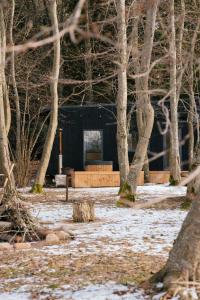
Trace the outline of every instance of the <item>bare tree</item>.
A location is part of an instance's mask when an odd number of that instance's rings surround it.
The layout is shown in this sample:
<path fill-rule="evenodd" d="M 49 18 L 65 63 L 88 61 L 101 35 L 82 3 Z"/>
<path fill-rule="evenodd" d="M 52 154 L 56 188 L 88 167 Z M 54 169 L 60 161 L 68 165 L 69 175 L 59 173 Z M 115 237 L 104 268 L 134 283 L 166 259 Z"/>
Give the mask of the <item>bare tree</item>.
<path fill-rule="evenodd" d="M 117 107 L 117 141 L 118 155 L 118 159 L 120 174 L 120 186 L 122 187 L 126 181 L 129 170 L 128 148 L 127 135 L 127 46 L 126 21 L 125 10 L 126 12 L 125 0 L 117 0 L 118 27 L 118 44 L 120 48 L 119 51 L 119 60 L 118 83 Z"/>
<path fill-rule="evenodd" d="M 143 46 L 141 51 L 139 54 L 138 41 L 138 19 L 135 20 L 136 24 L 133 29 L 133 42 L 134 40 L 133 48 L 138 47 L 133 50 L 133 55 L 135 52 L 138 56 L 134 57 L 135 61 L 136 84 L 137 96 L 136 102 L 137 116 L 137 124 L 141 124 L 139 128 L 139 136 L 137 145 L 134 156 L 127 179 L 122 188 L 120 195 L 122 201 L 125 197 L 126 200 L 134 201 L 137 186 L 137 182 L 144 163 L 147 152 L 147 148 L 149 144 L 154 121 L 154 112 L 153 108 L 151 104 L 149 92 L 149 72 L 150 68 L 154 37 L 154 33 L 156 28 L 156 19 L 159 2 L 158 0 L 153 0 L 150 4 L 146 4 L 146 19 L 144 33 L 144 37 Z M 137 74 L 144 74 L 141 76 L 137 76 Z"/>
<path fill-rule="evenodd" d="M 11 115 L 10 104 L 8 94 L 6 79 L 5 72 L 2 72 L 1 81 L 2 79 L 3 87 L 2 93 L 4 110 L 5 115 L 6 127 L 7 135 L 9 131 L 11 123 Z M 2 34 L 0 42 L 1 42 L 0 47 L 2 49 L 4 54 L 6 47 L 6 30 L 5 25 L 4 18 L 2 15 L 1 19 L 1 22 L 0 27 L 1 25 L 1 30 Z M 5 64 L 6 56 L 3 54 L 2 53 L 1 60 L 1 64 L 5 69 Z"/>
<path fill-rule="evenodd" d="M 46 172 L 49 162 L 55 136 L 57 127 L 58 119 L 58 84 L 60 64 L 60 45 L 59 26 L 57 16 L 57 5 L 56 0 L 50 0 L 48 5 L 49 13 L 53 29 L 53 34 L 57 37 L 54 43 L 54 55 L 52 75 L 50 88 L 51 92 L 51 110 L 50 121 L 48 130 L 45 142 L 38 172 L 35 181 L 32 191 L 38 193 L 42 192 L 42 190 L 44 183 Z"/>
<path fill-rule="evenodd" d="M 170 37 L 170 47 L 169 51 L 170 63 L 170 88 L 171 92 L 170 97 L 170 112 L 171 116 L 170 131 L 170 180 L 171 184 L 175 185 L 179 183 L 181 179 L 180 168 L 179 142 L 178 127 L 178 108 L 177 87 L 177 68 L 176 45 L 176 36 L 175 21 L 174 4 L 174 0 L 170 0 L 169 3 L 170 6 L 169 13 Z"/>
<path fill-rule="evenodd" d="M 93 94 L 92 75 L 92 58 L 91 60 L 92 46 L 91 39 L 89 35 L 91 26 L 91 17 L 90 4 L 90 0 L 87 0 L 85 3 L 86 24 L 86 30 L 88 34 L 88 37 L 86 37 L 85 44 L 86 51 L 85 60 L 85 76 L 89 83 L 86 86 L 86 100 L 91 103 L 93 102 Z"/>
<path fill-rule="evenodd" d="M 0 43 L 1 47 L 0 56 L 0 115 L 0 137 L 1 141 L 0 146 L 0 156 L 2 167 L 3 174 L 5 175 L 5 180 L 3 194 L 2 198 L 0 201 L 0 220 L 9 221 L 12 225 L 11 232 L 14 232 L 15 236 L 17 231 L 19 234 L 24 236 L 24 239 L 28 239 L 30 240 L 39 238 L 36 232 L 37 230 L 37 225 L 35 221 L 29 213 L 26 207 L 23 203 L 19 198 L 16 189 L 15 182 L 13 174 L 13 164 L 11 163 L 9 150 L 8 145 L 8 140 L 6 126 L 6 116 L 4 103 L 5 65 L 5 46 L 3 47 L 5 39 L 5 34 L 4 11 L 3 6 L 4 5 L 0 4 Z M 13 236 L 7 233 L 3 235 L 3 240 L 10 240 Z M 0 235 L 0 240 L 2 237 Z"/>

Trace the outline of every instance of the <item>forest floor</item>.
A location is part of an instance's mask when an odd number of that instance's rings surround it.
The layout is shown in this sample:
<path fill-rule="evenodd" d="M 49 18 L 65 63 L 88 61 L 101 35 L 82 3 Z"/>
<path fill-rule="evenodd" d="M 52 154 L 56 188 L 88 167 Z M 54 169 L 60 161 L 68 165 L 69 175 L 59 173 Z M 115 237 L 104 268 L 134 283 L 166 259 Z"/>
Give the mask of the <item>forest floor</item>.
<path fill-rule="evenodd" d="M 82 199 L 91 199 L 95 201 L 95 207 L 96 221 L 89 223 L 72 223 L 72 204 L 65 201 L 65 189 L 47 189 L 44 195 L 31 195 L 28 188 L 21 191 L 27 202 L 30 203 L 33 214 L 38 217 L 41 223 L 52 228 L 63 227 L 74 233 L 75 239 L 64 242 L 58 245 L 46 246 L 24 250 L 18 250 L 7 252 L 0 252 L 0 299 L 10 300 L 45 299 L 87 300 L 91 299 L 98 300 L 115 300 L 122 299 L 131 300 L 160 299 L 159 295 L 152 298 L 151 291 L 143 290 L 142 284 L 164 265 L 169 251 L 185 217 L 187 212 L 181 209 L 186 187 L 170 187 L 166 185 L 148 185 L 138 188 L 138 200 L 150 200 L 164 196 L 168 199 L 148 209 L 120 208 L 116 206 L 118 188 L 80 189 L 69 189 L 69 200 Z"/>

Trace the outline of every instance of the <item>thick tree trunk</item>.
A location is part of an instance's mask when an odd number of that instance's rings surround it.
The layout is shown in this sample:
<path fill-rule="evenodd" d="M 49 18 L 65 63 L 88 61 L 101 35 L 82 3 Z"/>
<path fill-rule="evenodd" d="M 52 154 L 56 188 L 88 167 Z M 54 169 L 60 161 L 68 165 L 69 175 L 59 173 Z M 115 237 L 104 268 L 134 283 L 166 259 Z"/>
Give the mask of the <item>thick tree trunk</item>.
<path fill-rule="evenodd" d="M 155 279 L 164 282 L 164 286 L 169 290 L 169 294 L 173 295 L 174 291 L 180 291 L 179 294 L 182 292 L 181 288 L 182 286 L 183 291 L 190 282 L 200 280 L 200 225 L 199 221 L 200 209 L 200 198 L 198 194 L 198 198 L 193 201 L 191 209 L 188 214 L 184 222 L 177 238 L 169 255 L 169 257 L 165 266 L 154 278 Z M 185 299 L 193 299 L 191 298 L 182 298 Z M 169 299 L 166 295 L 166 299 Z"/>
<path fill-rule="evenodd" d="M 168 291 L 163 299 L 172 299 L 168 297 L 180 295 L 180 299 L 194 299 L 187 294 L 189 290 L 187 287 L 193 287 L 193 282 L 198 282 L 200 279 L 200 224 L 199 220 L 200 210 L 200 170 L 196 177 L 190 181 L 187 187 L 187 198 L 192 201 L 192 206 L 184 222 L 176 240 L 175 241 L 172 249 L 169 254 L 169 257 L 166 264 L 162 270 L 156 274 L 153 278 L 154 281 L 163 281 L 165 287 Z M 200 167 L 200 143 L 197 144 L 194 156 L 192 166 L 192 171 Z"/>
<path fill-rule="evenodd" d="M 118 84 L 117 107 L 117 139 L 118 159 L 120 174 L 120 186 L 122 186 L 127 179 L 127 177 L 129 170 L 128 148 L 127 133 L 127 39 L 126 30 L 125 7 L 125 0 L 117 0 L 118 26 L 118 38 L 120 47 L 119 52 L 119 62 L 120 64 L 118 74 Z"/>
<path fill-rule="evenodd" d="M 139 136 L 137 145 L 134 157 L 127 177 L 127 181 L 123 185 L 120 192 L 121 199 L 120 202 L 122 203 L 123 198 L 127 199 L 131 201 L 135 201 L 135 197 L 138 179 L 140 175 L 140 171 L 142 170 L 147 153 L 147 149 L 149 144 L 149 139 L 150 139 L 154 121 L 154 112 L 153 108 L 151 104 L 149 93 L 149 75 L 148 71 L 150 67 L 152 50 L 153 46 L 155 27 L 157 12 L 159 2 L 160 1 L 156 0 L 152 2 L 152 5 L 147 8 L 145 29 L 144 36 L 144 44 L 141 52 L 140 59 L 141 63 L 136 60 L 135 65 L 136 73 L 144 73 L 145 75 L 136 79 L 136 88 L 138 92 L 136 100 L 137 118 L 137 123 L 140 124 Z M 136 46 L 138 41 L 138 21 L 137 24 L 137 28 L 133 27 L 133 41 L 136 41 Z M 138 45 L 134 51 L 138 56 Z"/>
<path fill-rule="evenodd" d="M 54 43 L 54 56 L 52 76 L 52 80 L 50 88 L 51 92 L 51 111 L 50 122 L 43 150 L 42 156 L 38 172 L 36 178 L 35 183 L 32 190 L 33 192 L 38 193 L 42 192 L 43 184 L 44 186 L 45 177 L 49 162 L 51 153 L 56 132 L 58 119 L 58 81 L 59 77 L 60 59 L 60 44 L 59 29 L 57 15 L 57 5 L 55 0 L 50 1 L 49 8 L 49 13 L 51 21 L 53 28 L 53 34 L 58 36 Z"/>
<path fill-rule="evenodd" d="M 170 0 L 170 27 L 171 31 L 170 46 L 170 88 L 171 92 L 170 99 L 170 112 L 171 116 L 170 137 L 170 183 L 173 185 L 178 185 L 181 179 L 180 161 L 179 148 L 178 123 L 178 110 L 177 87 L 177 73 L 176 68 L 177 64 L 176 55 L 176 44 L 175 25 L 174 4 L 174 0 Z"/>
<path fill-rule="evenodd" d="M 93 201 L 85 200 L 79 200 L 73 202 L 73 221 L 76 222 L 87 222 L 94 221 L 95 219 L 94 203 Z"/>
<path fill-rule="evenodd" d="M 124 196 L 130 200 L 134 200 L 137 186 L 137 182 L 141 171 L 143 167 L 150 139 L 154 121 L 154 112 L 153 108 L 151 104 L 148 96 L 147 97 L 147 98 L 139 102 L 142 106 L 144 122 L 143 123 L 143 128 L 139 137 L 133 161 L 130 167 L 130 171 L 127 178 L 127 184 L 125 184 L 125 188 L 130 187 L 126 192 L 125 190 L 125 195 L 122 194 L 122 199 Z M 131 195 L 128 195 L 128 190 L 131 192 Z M 142 98 L 139 99 L 142 100 Z"/>

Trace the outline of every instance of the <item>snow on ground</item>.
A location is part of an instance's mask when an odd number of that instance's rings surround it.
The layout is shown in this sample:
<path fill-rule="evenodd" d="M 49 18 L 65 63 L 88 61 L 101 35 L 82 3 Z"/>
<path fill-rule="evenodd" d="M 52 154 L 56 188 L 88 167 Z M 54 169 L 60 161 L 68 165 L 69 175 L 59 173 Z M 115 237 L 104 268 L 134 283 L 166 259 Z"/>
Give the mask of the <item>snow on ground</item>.
<path fill-rule="evenodd" d="M 117 284 L 113 282 L 108 282 L 104 285 L 102 284 L 90 285 L 80 290 L 76 291 L 71 291 L 67 290 L 67 288 L 53 293 L 49 290 L 50 291 L 46 290 L 43 292 L 47 293 L 49 292 L 55 298 L 50 298 L 53 299 L 78 300 L 92 300 L 90 299 L 99 300 L 150 300 L 149 296 L 145 295 L 143 290 L 136 289 L 136 288 L 123 285 Z M 0 300 L 26 300 L 31 299 L 29 294 L 23 293 L 2 293 L 0 296 Z M 45 294 L 44 298 L 41 294 L 40 300 L 47 299 Z"/>
<path fill-rule="evenodd" d="M 155 255 L 158 253 L 163 255 L 167 254 L 181 226 L 182 222 L 186 215 L 186 211 L 176 210 L 157 210 L 153 209 L 145 210 L 146 209 L 135 210 L 131 208 L 117 208 L 114 203 L 105 206 L 100 200 L 111 196 L 115 197 L 117 190 L 112 188 L 100 189 L 75 189 L 73 198 L 83 197 L 84 193 L 89 193 L 91 198 L 96 196 L 97 202 L 95 209 L 97 222 L 78 224 L 70 223 L 72 215 L 72 209 L 71 204 L 67 204 L 59 202 L 47 205 L 39 204 L 35 204 L 34 209 L 35 214 L 41 221 L 48 222 L 55 222 L 50 226 L 64 226 L 74 232 L 76 239 L 66 246 L 45 247 L 42 251 L 58 252 L 61 254 L 66 252 L 76 256 L 81 254 L 100 253 L 113 254 L 113 252 L 124 249 L 136 252 L 141 252 Z M 137 196 L 141 199 L 163 197 L 184 196 L 186 189 L 183 187 L 172 187 L 164 185 L 147 186 L 139 187 Z"/>
<path fill-rule="evenodd" d="M 72 204 L 61 201 L 57 201 L 40 203 L 36 202 L 33 209 L 34 214 L 43 222 L 48 223 L 50 227 L 58 227 L 63 226 L 74 233 L 76 239 L 66 244 L 42 247 L 35 250 L 38 254 L 52 256 L 69 254 L 72 260 L 85 255 L 107 255 L 111 256 L 129 251 L 136 253 L 145 253 L 154 256 L 159 255 L 166 257 L 186 215 L 186 212 L 179 209 L 169 210 L 143 209 L 137 210 L 130 208 L 118 208 L 115 204 L 117 197 L 118 188 L 75 189 L 69 189 L 69 199 L 76 199 L 85 197 L 96 200 L 95 209 L 96 221 L 89 223 L 72 223 Z M 84 288 L 75 291 L 71 286 L 63 286 L 53 292 L 47 290 L 43 291 L 45 297 L 49 294 L 51 299 L 82 300 L 87 300 L 91 299 L 100 300 L 116 300 L 120 299 L 133 300 L 150 300 L 149 296 L 145 295 L 143 291 L 131 286 L 124 285 L 113 282 L 108 282 L 105 284 L 90 284 Z M 167 197 L 184 196 L 186 191 L 185 187 L 171 187 L 167 185 L 147 185 L 138 188 L 138 199 L 145 200 L 162 197 Z M 7 293 L 0 293 L 0 299 L 13 300 L 25 300 L 30 299 L 28 277 L 24 281 L 24 287 L 13 292 Z M 53 193 L 57 193 L 55 200 L 65 200 L 65 189 L 46 189 L 47 194 Z M 27 197 L 28 188 L 23 191 Z M 47 299 L 41 295 L 39 299 Z"/>
<path fill-rule="evenodd" d="M 141 252 L 154 255 L 158 253 L 165 255 L 167 254 L 181 226 L 183 220 L 186 214 L 184 211 L 176 210 L 164 210 L 160 211 L 156 210 L 136 210 L 129 208 L 106 207 L 96 206 L 96 213 L 97 221 L 93 223 L 76 224 L 72 223 L 66 224 L 64 220 L 71 220 L 72 212 L 71 205 L 57 204 L 46 207 L 37 204 L 37 209 L 38 217 L 43 221 L 53 221 L 59 226 L 64 226 L 74 232 L 75 240 L 68 245 L 43 248 L 42 251 L 47 251 L 54 252 L 59 250 L 60 254 L 69 252 L 73 255 L 80 255 L 80 249 L 83 254 L 97 253 L 96 254 L 104 252 L 104 253 L 111 254 L 122 249 L 130 250 L 136 252 Z"/>

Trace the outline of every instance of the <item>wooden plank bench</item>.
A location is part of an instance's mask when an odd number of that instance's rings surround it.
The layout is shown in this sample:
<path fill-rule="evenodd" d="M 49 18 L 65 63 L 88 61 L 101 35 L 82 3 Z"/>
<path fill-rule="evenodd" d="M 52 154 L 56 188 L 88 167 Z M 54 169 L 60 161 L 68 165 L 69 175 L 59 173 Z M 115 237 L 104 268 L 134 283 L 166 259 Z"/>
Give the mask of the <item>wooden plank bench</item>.
<path fill-rule="evenodd" d="M 149 181 L 150 183 L 161 184 L 169 183 L 170 175 L 170 171 L 166 170 L 167 171 L 150 171 L 149 174 Z M 183 178 L 188 176 L 189 172 L 187 171 L 181 171 L 181 177 Z"/>
<path fill-rule="evenodd" d="M 98 172 L 92 171 L 93 172 L 85 171 L 75 171 L 73 175 L 72 176 L 72 187 L 76 188 L 77 187 L 81 188 L 84 187 L 119 187 L 120 185 L 120 176 L 119 171 L 113 171 L 111 172 L 107 171 L 102 172 L 96 171 Z M 138 185 L 143 185 L 144 183 L 144 172 L 142 171 L 140 175 L 140 177 L 138 181 Z"/>
<path fill-rule="evenodd" d="M 149 174 L 149 181 L 150 183 L 161 184 L 168 183 L 169 181 L 170 175 L 170 171 L 150 171 Z"/>

